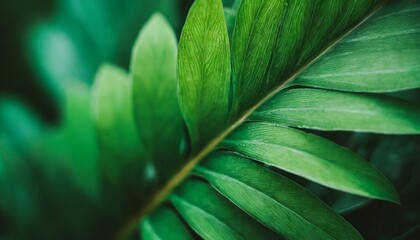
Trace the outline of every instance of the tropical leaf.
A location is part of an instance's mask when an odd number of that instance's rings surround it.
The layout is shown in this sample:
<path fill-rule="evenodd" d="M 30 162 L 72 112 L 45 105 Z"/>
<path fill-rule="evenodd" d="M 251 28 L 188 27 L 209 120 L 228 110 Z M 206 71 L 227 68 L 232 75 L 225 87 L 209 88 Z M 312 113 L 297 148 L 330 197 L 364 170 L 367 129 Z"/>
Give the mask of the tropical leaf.
<path fill-rule="evenodd" d="M 195 180 L 189 180 L 178 190 L 170 197 L 171 201 L 185 219 L 199 235 L 206 239 L 255 239 L 259 238 L 266 239 L 272 239 L 276 238 L 276 234 L 260 224 L 249 216 L 243 212 L 221 195 L 214 189 L 206 183 Z"/>
<path fill-rule="evenodd" d="M 298 175 L 329 187 L 372 198 L 378 198 L 398 202 L 398 195 L 387 179 L 378 171 L 356 154 L 323 138 L 293 129 L 265 123 L 249 123 L 242 126 L 225 140 L 222 145 L 256 160 Z"/>
<path fill-rule="evenodd" d="M 94 96 L 96 134 L 100 142 L 112 142 L 109 149 L 100 150 L 101 154 L 117 151 L 124 152 L 112 159 L 122 179 L 133 165 L 124 165 L 132 149 L 142 151 L 132 162 L 143 171 L 135 170 L 123 183 L 134 184 L 125 191 L 124 184 L 120 185 L 122 189 L 109 188 L 110 177 L 102 170 L 96 175 L 84 175 L 77 181 L 86 180 L 93 189 L 101 178 L 105 187 L 103 199 L 112 198 L 115 192 L 121 201 L 109 201 L 107 207 L 116 204 L 106 216 L 120 220 L 114 227 L 117 238 L 170 239 L 176 234 L 176 239 L 202 238 L 209 239 L 361 239 L 362 237 L 354 227 L 312 193 L 281 174 L 283 170 L 331 188 L 366 197 L 394 202 L 400 201 L 397 192 L 383 175 L 354 152 L 299 128 L 402 134 L 418 134 L 420 129 L 420 111 L 417 105 L 379 93 L 418 87 L 418 66 L 420 59 L 414 54 L 420 46 L 415 14 L 420 7 L 419 0 L 402 0 L 389 3 L 378 1 L 337 1 L 241 0 L 225 14 L 221 0 L 196 0 L 189 13 L 180 40 L 177 60 L 179 109 L 175 106 L 174 67 L 175 42 L 173 35 L 163 19 L 155 16 L 142 31 L 133 51 L 131 69 L 128 75 L 114 67 L 106 67 L 108 73 L 100 73 L 95 83 Z M 187 154 L 180 156 L 182 119 L 189 133 L 185 142 Z M 92 170 L 102 160 L 94 150 L 85 170 Z M 154 185 L 152 177 L 156 170 L 162 182 Z M 149 155 L 156 168 L 142 164 L 149 160 Z M 383 55 L 392 54 L 393 58 L 377 60 Z M 186 161 L 181 169 L 175 168 L 180 161 Z M 399 24 L 405 29 L 403 33 L 398 32 Z M 233 31 L 229 42 L 228 26 Z M 84 143 L 89 147 L 95 137 Z M 170 92 L 161 98 L 160 91 Z M 78 131 L 74 125 L 68 131 Z M 401 38 L 397 44 L 394 37 Z M 375 46 L 371 41 L 380 41 Z M 91 199 L 99 199 L 95 194 Z"/>
<path fill-rule="evenodd" d="M 229 81 L 231 69 L 230 62 L 230 53 L 227 29 L 224 17 L 223 7 L 221 1 L 217 0 L 212 0 L 204 1 L 200 0 L 195 2 L 192 7 L 182 32 L 179 46 L 178 63 L 179 87 L 179 96 L 180 106 L 189 131 L 193 149 L 195 151 L 224 128 L 228 113 L 229 105 L 228 99 L 230 82 Z"/>
<path fill-rule="evenodd" d="M 330 209 L 314 196 L 298 185 L 283 177 L 271 172 L 267 169 L 240 157 L 228 155 L 227 154 L 219 157 L 214 157 L 209 161 L 205 162 L 204 166 L 197 167 L 197 172 L 201 175 L 205 176 L 219 191 L 249 214 L 265 225 L 289 239 L 359 239 L 361 238 L 356 230 L 341 217 Z"/>
<path fill-rule="evenodd" d="M 192 140 L 195 154 L 198 145 L 202 150 L 192 156 L 190 162 L 161 189 L 143 210 L 144 215 L 170 195 L 169 199 L 187 223 L 205 239 L 239 237 L 230 227 L 215 220 L 218 211 L 209 214 L 206 210 L 223 205 L 218 203 L 203 208 L 202 196 L 198 202 L 186 201 L 185 196 L 195 196 L 199 191 L 187 181 L 181 188 L 184 197 L 170 193 L 192 171 L 206 179 L 229 200 L 258 221 L 281 235 L 291 239 L 357 239 L 362 238 L 347 222 L 308 192 L 286 179 L 251 161 L 255 160 L 282 169 L 332 188 L 367 197 L 398 202 L 398 195 L 387 179 L 377 170 L 351 151 L 319 137 L 289 127 L 401 134 L 418 134 L 420 110 L 417 106 L 402 100 L 382 95 L 339 92 L 346 89 L 331 88 L 337 91 L 294 87 L 290 88 L 303 68 L 302 77 L 313 68 L 323 66 L 323 59 L 333 53 L 340 54 L 340 44 L 360 29 L 376 21 L 386 21 L 388 17 L 376 17 L 390 14 L 396 3 L 389 4 L 382 8 L 374 1 L 363 1 L 341 2 L 331 1 L 302 3 L 283 1 L 242 1 L 238 10 L 226 9 L 227 26 L 232 26 L 232 19 L 236 17 L 232 35 L 232 78 L 229 121 L 224 131 L 206 124 L 205 134 L 209 129 L 220 134 L 211 141 L 213 135 L 205 137 L 206 148 Z M 187 19 L 183 34 L 190 37 L 191 25 L 201 25 L 211 8 L 196 8 L 205 1 L 197 0 L 189 15 L 196 18 Z M 184 51 L 196 49 L 198 45 L 191 39 L 181 38 L 180 43 Z M 190 130 L 190 138 L 195 140 L 197 133 L 192 133 L 181 90 L 180 100 L 181 108 Z M 212 46 L 218 39 L 209 34 L 206 40 L 201 49 Z M 182 63 L 184 57 L 180 50 L 178 71 L 192 71 Z M 196 164 L 215 149 L 219 149 L 218 154 L 210 156 L 203 164 Z M 200 110 L 204 107 L 201 101 L 190 101 L 189 104 Z M 199 96 L 212 93 L 212 88 L 205 88 L 206 92 L 193 91 Z M 209 78 L 196 74 L 196 84 Z M 416 4 L 402 1 L 399 9 Z M 230 150 L 248 158 L 233 156 L 225 150 Z M 195 54 L 189 58 L 197 57 L 203 61 L 208 57 Z M 354 31 L 350 30 L 364 18 L 364 22 Z M 257 123 L 244 123 L 245 120 L 258 121 Z M 195 41 L 200 40 L 198 28 Z M 383 47 L 389 46 L 381 43 L 376 51 Z M 186 78 L 180 74 L 180 83 Z M 204 125 L 211 117 L 201 121 Z M 223 86 L 218 92 L 227 91 Z M 369 19 L 369 11 L 375 11 Z M 291 224 L 285 225 L 285 218 Z M 214 71 L 214 77 L 220 72 Z M 358 76 L 356 70 L 353 79 Z M 376 31 L 375 27 L 368 30 Z"/>

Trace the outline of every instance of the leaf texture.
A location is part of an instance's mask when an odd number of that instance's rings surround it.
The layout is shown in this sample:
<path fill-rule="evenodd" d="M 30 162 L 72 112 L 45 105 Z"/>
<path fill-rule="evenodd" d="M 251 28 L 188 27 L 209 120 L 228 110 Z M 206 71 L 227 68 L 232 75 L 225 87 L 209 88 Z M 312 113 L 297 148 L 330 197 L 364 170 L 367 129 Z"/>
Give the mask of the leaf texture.
<path fill-rule="evenodd" d="M 230 76 L 231 72 L 229 42 L 227 30 L 222 3 L 218 0 L 196 0 L 191 8 L 181 35 L 179 46 L 178 63 L 179 89 L 179 96 L 180 106 L 190 134 L 193 151 L 196 151 L 206 143 L 225 127 L 229 106 L 229 96 Z"/>
<path fill-rule="evenodd" d="M 224 239 L 276 239 L 280 238 L 276 234 L 257 222 L 226 199 L 208 184 L 197 180 L 189 180 L 174 194 L 170 198 L 172 202 L 183 217 L 199 235 L 205 239 L 223 240 Z"/>
<path fill-rule="evenodd" d="M 277 30 L 283 19 L 283 14 L 286 7 L 286 1 L 282 0 L 273 1 L 269 0 L 256 0 L 254 1 L 243 1 L 238 11 L 236 21 L 235 29 L 233 33 L 232 48 L 232 60 L 233 74 L 232 78 L 233 84 L 233 109 L 234 113 L 240 113 L 251 106 L 255 101 L 266 93 L 266 89 L 264 88 L 267 84 L 265 80 L 265 71 L 269 64 L 272 51 L 275 45 Z"/>
<path fill-rule="evenodd" d="M 334 212 L 320 200 L 303 188 L 287 179 L 278 175 L 263 167 L 248 160 L 234 155 L 226 154 L 224 155 L 219 155 L 210 159 L 196 169 L 197 173 L 203 176 L 211 182 L 215 187 L 219 191 L 246 212 L 265 225 L 282 235 L 288 239 L 362 239 L 357 231 L 339 215 Z"/>
<path fill-rule="evenodd" d="M 420 134 L 420 108 L 414 104 L 390 97 L 380 95 L 353 93 L 349 93 L 315 89 L 291 89 L 279 93 L 268 101 L 253 114 L 252 118 L 256 120 L 261 120 L 291 126 L 323 130 L 343 130 L 365 132 L 397 134 Z"/>
<path fill-rule="evenodd" d="M 332 188 L 371 198 L 383 199 L 398 203 L 398 195 L 395 189 L 383 175 L 366 161 L 351 151 L 320 137 L 297 130 L 272 124 L 262 123 L 246 123 L 232 134 L 222 144 L 222 146 L 238 152 L 247 156 L 250 158 L 295 174 Z"/>
<path fill-rule="evenodd" d="M 416 88 L 420 87 L 420 1 L 394 1 L 380 10 L 331 49 L 314 64 L 306 69 L 292 84 L 298 85 L 358 92 L 388 92 Z"/>

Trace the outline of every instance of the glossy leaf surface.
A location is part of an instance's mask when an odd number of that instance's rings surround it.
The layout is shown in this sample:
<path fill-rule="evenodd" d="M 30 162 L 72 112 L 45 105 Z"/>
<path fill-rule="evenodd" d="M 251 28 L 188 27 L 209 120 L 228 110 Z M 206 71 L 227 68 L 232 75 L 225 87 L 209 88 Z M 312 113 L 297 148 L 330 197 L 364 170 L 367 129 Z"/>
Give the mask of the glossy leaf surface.
<path fill-rule="evenodd" d="M 398 195 L 395 190 L 386 178 L 377 170 L 366 161 L 356 154 L 347 149 L 320 137 L 291 128 L 282 127 L 277 125 L 264 123 L 248 123 L 241 127 L 225 140 L 223 146 L 227 147 L 251 158 L 264 163 L 284 170 L 332 188 L 368 197 L 398 202 Z"/>

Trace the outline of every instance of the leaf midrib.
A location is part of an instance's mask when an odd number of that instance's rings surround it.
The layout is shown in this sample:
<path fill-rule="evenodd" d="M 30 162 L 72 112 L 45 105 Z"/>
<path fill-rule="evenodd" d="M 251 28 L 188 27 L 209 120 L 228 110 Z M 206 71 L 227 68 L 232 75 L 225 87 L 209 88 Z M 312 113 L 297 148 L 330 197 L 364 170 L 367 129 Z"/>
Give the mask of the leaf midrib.
<path fill-rule="evenodd" d="M 116 239 L 123 239 L 137 226 L 138 222 L 155 209 L 173 192 L 178 185 L 182 183 L 184 179 L 188 177 L 197 164 L 209 154 L 231 133 L 249 117 L 257 109 L 286 86 L 308 67 L 318 60 L 321 57 L 337 44 L 350 33 L 361 25 L 390 0 L 386 0 L 379 4 L 358 23 L 343 33 L 328 45 L 323 48 L 317 56 L 303 64 L 296 72 L 292 74 L 284 81 L 276 87 L 264 97 L 258 101 L 255 105 L 248 110 L 221 133 L 207 144 L 204 148 L 188 161 L 180 171 L 176 174 L 158 191 L 154 195 L 145 207 L 141 208 L 137 214 L 125 224 L 122 226 L 121 231 L 117 232 Z"/>

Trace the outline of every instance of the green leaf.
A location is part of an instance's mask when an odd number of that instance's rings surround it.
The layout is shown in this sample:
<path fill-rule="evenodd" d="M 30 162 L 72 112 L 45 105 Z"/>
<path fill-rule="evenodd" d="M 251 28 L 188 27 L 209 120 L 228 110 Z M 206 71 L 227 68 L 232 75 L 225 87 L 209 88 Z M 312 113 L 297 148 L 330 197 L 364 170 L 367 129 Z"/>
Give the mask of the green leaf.
<path fill-rule="evenodd" d="M 257 222 L 235 206 L 206 183 L 195 180 L 189 180 L 174 194 L 170 198 L 177 209 L 184 218 L 198 234 L 205 239 L 250 239 L 275 239 L 279 237 L 276 234 Z"/>
<path fill-rule="evenodd" d="M 395 1 L 377 12 L 365 22 L 342 40 L 294 80 L 292 84 L 349 91 L 368 92 L 385 92 L 396 91 L 420 87 L 420 24 L 419 17 L 420 1 Z"/>
<path fill-rule="evenodd" d="M 268 88 L 265 76 L 265 72 L 270 62 L 270 58 L 275 44 L 278 26 L 283 22 L 285 6 L 285 0 L 261 0 L 247 1 L 243 0 L 241 5 L 237 14 L 235 27 L 233 35 L 232 46 L 233 90 L 233 116 L 236 116 L 252 106 L 256 101 L 267 93 Z"/>
<path fill-rule="evenodd" d="M 280 176 L 261 166 L 251 161 L 235 155 L 229 154 L 220 155 L 211 158 L 196 169 L 198 173 L 210 181 L 215 187 L 219 191 L 246 212 L 262 223 L 289 239 L 362 239 L 357 231 L 339 215 L 334 212 L 324 203 L 305 189 L 285 178 Z"/>
<path fill-rule="evenodd" d="M 179 87 L 179 94 L 180 106 L 189 131 L 194 152 L 206 143 L 224 128 L 227 117 L 229 104 L 228 100 L 230 81 L 230 56 L 228 35 L 224 15 L 222 4 L 220 0 L 197 0 L 191 8 L 181 35 L 179 46 L 178 65 Z"/>
<path fill-rule="evenodd" d="M 394 98 L 385 96 L 369 94 L 349 93 L 315 89 L 293 89 L 280 92 L 268 101 L 253 114 L 252 118 L 255 120 L 261 120 L 295 127 L 325 130 L 344 130 L 364 132 L 395 134 L 420 134 L 420 108 L 413 104 Z"/>
<path fill-rule="evenodd" d="M 229 4 L 228 6 L 230 7 L 225 7 L 224 11 L 225 15 L 227 29 L 229 37 L 229 40 L 231 40 L 235 25 L 236 21 L 236 17 L 240 6 L 242 1 L 243 0 L 235 0 L 233 4 Z"/>
<path fill-rule="evenodd" d="M 109 65 L 103 65 L 97 74 L 93 88 L 92 99 L 92 112 L 96 127 L 96 132 L 99 146 L 101 150 L 101 156 L 104 167 L 107 174 L 113 181 L 117 181 L 120 177 L 121 172 L 122 162 L 127 162 L 136 161 L 145 163 L 144 159 L 133 116 L 131 91 L 132 83 L 125 71 L 117 67 Z"/>
<path fill-rule="evenodd" d="M 290 128 L 287 128 L 272 124 L 262 123 L 248 123 L 241 127 L 231 135 L 224 141 L 222 146 L 232 149 L 253 159 L 284 170 L 332 188 L 371 198 L 388 200 L 394 202 L 398 202 L 398 194 L 390 183 L 382 174 L 366 161 L 356 154 L 347 149 L 327 140 L 314 135 Z"/>
<path fill-rule="evenodd" d="M 146 240 L 162 240 L 160 239 L 169 240 L 192 240 L 193 238 L 189 231 L 182 222 L 181 220 L 174 211 L 166 207 L 162 207 L 142 221 L 140 229 L 141 233 L 140 234 L 141 239 Z"/>
<path fill-rule="evenodd" d="M 270 84 L 270 89 L 274 87 L 279 80 L 283 79 L 295 71 L 296 71 L 299 66 L 297 63 L 300 52 L 305 42 L 310 42 L 307 38 L 308 30 L 312 19 L 307 16 L 313 15 L 315 1 L 289 1 L 283 17 L 283 22 L 278 31 L 275 45 L 272 53 L 271 60 L 266 81 Z M 340 0 L 335 2 L 340 3 Z"/>
<path fill-rule="evenodd" d="M 158 177 L 164 182 L 179 166 L 181 162 L 180 145 L 183 134 L 183 123 L 178 103 L 176 74 L 177 46 L 176 37 L 173 31 L 162 15 L 155 14 L 144 27 L 140 33 L 133 50 L 131 65 L 131 73 L 133 80 L 133 104 L 136 121 L 139 134 L 147 154 L 154 163 L 157 170 Z"/>
<path fill-rule="evenodd" d="M 361 0 L 345 1 L 323 0 L 317 2 L 313 9 L 312 15 L 315 16 L 315 20 L 311 20 L 311 25 L 309 26 L 309 30 L 306 36 L 306 40 L 301 53 L 301 59 L 300 64 L 304 64 L 309 59 L 313 57 L 313 55 L 323 49 L 325 45 L 342 33 L 346 28 L 353 25 L 353 23 L 368 12 L 373 4 L 374 0 Z"/>

